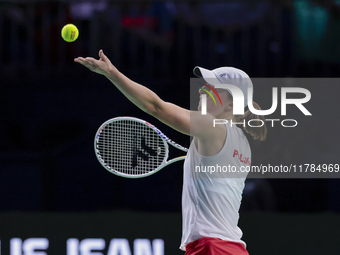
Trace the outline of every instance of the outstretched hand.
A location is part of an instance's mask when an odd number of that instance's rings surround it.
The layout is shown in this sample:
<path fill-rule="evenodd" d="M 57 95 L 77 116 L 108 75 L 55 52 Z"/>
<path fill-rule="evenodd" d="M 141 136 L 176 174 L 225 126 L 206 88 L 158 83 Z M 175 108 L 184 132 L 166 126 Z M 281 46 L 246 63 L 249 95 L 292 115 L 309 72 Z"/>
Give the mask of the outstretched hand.
<path fill-rule="evenodd" d="M 92 71 L 106 76 L 107 75 L 112 71 L 116 70 L 115 69 L 111 62 L 103 52 L 103 50 L 100 50 L 99 53 L 99 60 L 97 60 L 91 57 L 85 57 L 87 58 L 79 57 L 75 58 L 74 61 L 81 64 L 86 67 Z"/>

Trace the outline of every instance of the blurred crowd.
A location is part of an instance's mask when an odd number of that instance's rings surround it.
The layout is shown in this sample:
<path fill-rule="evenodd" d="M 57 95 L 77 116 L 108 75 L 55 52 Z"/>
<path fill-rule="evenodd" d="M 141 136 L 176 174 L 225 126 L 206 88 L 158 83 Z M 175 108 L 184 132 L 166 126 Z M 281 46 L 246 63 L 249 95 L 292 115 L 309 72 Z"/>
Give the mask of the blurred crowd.
<path fill-rule="evenodd" d="M 103 48 L 113 63 L 124 73 L 169 98 L 176 98 L 183 107 L 187 105 L 187 97 L 178 94 L 178 90 L 189 92 L 183 85 L 188 83 L 195 65 L 211 68 L 226 65 L 243 69 L 252 77 L 337 77 L 340 64 L 340 0 L 321 0 L 215 1 L 119 1 L 99 0 L 95 1 L 0 1 L 0 70 L 1 86 L 7 89 L 7 93 L 2 93 L 0 132 L 7 135 L 0 137 L 0 151 L 2 175 L 0 187 L 0 193 L 12 190 L 0 204 L 0 210 L 89 210 L 122 208 L 152 210 L 180 210 L 181 171 L 160 173 L 149 179 L 137 183 L 115 177 L 99 176 L 93 169 L 99 167 L 95 159 L 83 155 L 92 154 L 92 135 L 98 125 L 112 114 L 113 102 L 119 102 L 119 115 L 136 115 L 135 109 L 118 96 L 113 101 L 105 82 L 78 67 L 73 66 L 73 58 L 79 56 L 97 56 L 98 50 Z M 339 194 L 339 182 L 335 180 L 247 180 L 242 211 L 262 210 L 275 211 L 340 211 Z M 66 43 L 61 39 L 60 30 L 65 23 L 75 23 L 81 34 L 75 43 Z M 145 189 L 154 195 L 145 204 L 142 193 L 134 195 L 133 189 Z M 297 140 L 292 135 L 284 144 Z M 175 89 L 164 89 L 170 83 Z M 165 205 L 164 196 L 170 201 Z M 306 132 L 313 133 L 316 128 Z M 141 199 L 133 199 L 135 195 Z M 168 186 L 162 185 L 166 181 Z"/>

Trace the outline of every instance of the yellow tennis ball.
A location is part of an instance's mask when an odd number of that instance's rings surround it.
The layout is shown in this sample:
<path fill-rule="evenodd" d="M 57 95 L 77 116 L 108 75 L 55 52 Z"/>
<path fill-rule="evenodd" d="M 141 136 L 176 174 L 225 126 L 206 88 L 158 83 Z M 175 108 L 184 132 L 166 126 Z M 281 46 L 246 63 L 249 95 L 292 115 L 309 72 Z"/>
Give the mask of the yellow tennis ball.
<path fill-rule="evenodd" d="M 67 42 L 71 42 L 75 41 L 78 37 L 79 36 L 79 32 L 76 26 L 72 24 L 67 24 L 62 28 L 61 33 L 62 38 Z"/>

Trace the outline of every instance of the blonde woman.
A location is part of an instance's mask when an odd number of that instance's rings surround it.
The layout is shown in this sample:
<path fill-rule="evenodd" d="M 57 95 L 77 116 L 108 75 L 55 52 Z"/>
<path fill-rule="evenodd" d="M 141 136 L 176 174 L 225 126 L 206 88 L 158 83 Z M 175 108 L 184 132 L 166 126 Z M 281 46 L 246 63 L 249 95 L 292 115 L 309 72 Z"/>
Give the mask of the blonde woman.
<path fill-rule="evenodd" d="M 105 76 L 133 103 L 142 110 L 181 133 L 194 137 L 189 149 L 184 165 L 184 176 L 182 200 L 183 228 L 182 239 L 180 247 L 188 255 L 199 255 L 226 254 L 244 255 L 248 254 L 245 243 L 241 240 L 242 232 L 238 226 L 239 212 L 246 174 L 236 178 L 231 178 L 222 175 L 214 176 L 206 172 L 197 173 L 197 166 L 232 166 L 238 169 L 243 165 L 251 164 L 251 153 L 248 141 L 242 130 L 234 125 L 229 125 L 231 120 L 239 122 L 245 120 L 245 124 L 249 119 L 260 119 L 248 111 L 242 116 L 233 116 L 233 99 L 229 90 L 213 88 L 216 83 L 224 84 L 231 79 L 244 79 L 242 84 L 233 84 L 240 88 L 246 96 L 248 86 L 253 86 L 247 74 L 241 70 L 230 67 L 221 67 L 211 71 L 200 67 L 194 68 L 194 74 L 205 79 L 208 83 L 199 91 L 200 95 L 207 93 L 218 93 L 221 100 L 221 104 L 214 104 L 212 97 L 207 97 L 206 102 L 207 113 L 203 118 L 201 113 L 202 99 L 198 107 L 198 111 L 191 111 L 169 102 L 164 101 L 148 88 L 131 80 L 120 72 L 111 62 L 101 49 L 99 55 L 99 60 L 89 57 L 84 58 L 78 57 L 74 61 L 83 65 L 92 71 Z M 264 140 L 266 136 L 266 125 L 258 128 L 247 127 L 243 129 L 252 135 L 254 139 Z M 213 125 L 214 119 L 230 120 L 226 125 Z M 253 103 L 254 107 L 259 109 L 258 105 Z M 210 82 L 213 77 L 215 82 Z"/>

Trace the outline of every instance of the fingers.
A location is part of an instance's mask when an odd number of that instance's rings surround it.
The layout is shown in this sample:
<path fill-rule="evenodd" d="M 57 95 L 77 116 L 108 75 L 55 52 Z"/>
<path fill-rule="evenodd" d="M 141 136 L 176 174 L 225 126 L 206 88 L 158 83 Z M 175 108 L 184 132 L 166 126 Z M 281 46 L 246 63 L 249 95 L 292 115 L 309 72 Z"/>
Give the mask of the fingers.
<path fill-rule="evenodd" d="M 79 57 L 78 57 L 74 59 L 75 62 L 82 63 L 86 62 L 94 64 L 96 64 L 96 61 L 99 61 L 91 57 L 85 57 L 87 58 Z M 105 54 L 104 54 L 103 50 L 100 50 L 99 52 L 99 56 L 103 61 L 108 62 L 109 60 Z"/>
<path fill-rule="evenodd" d="M 109 65 L 112 65 L 110 61 L 103 52 L 103 50 L 100 50 L 99 53 L 100 60 L 97 60 L 91 57 L 85 57 L 87 58 L 79 57 L 75 58 L 74 61 L 83 65 L 88 68 L 92 71 L 102 74 L 107 72 Z"/>
<path fill-rule="evenodd" d="M 93 66 L 97 64 L 96 62 L 98 61 L 93 58 L 88 57 L 84 59 L 86 60 L 85 61 Z"/>
<path fill-rule="evenodd" d="M 94 70 L 96 65 L 95 61 L 97 60 L 94 59 L 89 57 L 85 58 L 80 57 L 76 58 L 75 57 L 74 61 L 83 65 L 91 70 Z"/>
<path fill-rule="evenodd" d="M 80 57 L 78 57 L 74 59 L 75 62 L 79 62 L 80 63 L 82 61 L 84 61 L 84 58 Z"/>
<path fill-rule="evenodd" d="M 104 53 L 102 49 L 99 51 L 99 56 L 103 61 L 108 62 L 109 62 L 109 60 L 105 54 Z"/>
<path fill-rule="evenodd" d="M 76 62 L 80 62 L 78 63 L 84 62 L 88 62 L 95 63 L 96 60 L 97 62 L 97 60 L 91 57 L 85 57 L 87 58 L 80 57 L 78 57 L 73 60 Z"/>

